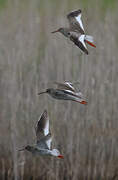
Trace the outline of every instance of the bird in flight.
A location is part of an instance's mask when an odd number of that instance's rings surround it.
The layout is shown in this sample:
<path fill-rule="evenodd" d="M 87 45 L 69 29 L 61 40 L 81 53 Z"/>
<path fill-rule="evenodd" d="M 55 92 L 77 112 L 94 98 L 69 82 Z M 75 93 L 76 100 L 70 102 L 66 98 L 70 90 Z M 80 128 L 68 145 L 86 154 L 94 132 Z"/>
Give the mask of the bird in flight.
<path fill-rule="evenodd" d="M 49 131 L 49 117 L 47 111 L 48 110 L 44 110 L 44 111 L 40 117 L 37 123 L 35 128 L 36 136 L 36 144 L 32 145 L 28 145 L 18 151 L 22 151 L 25 150 L 29 151 L 34 155 L 48 155 L 55 156 L 62 159 L 64 158 L 63 155 L 61 155 L 58 149 L 51 149 L 51 145 L 52 139 L 51 133 Z"/>
<path fill-rule="evenodd" d="M 82 11 L 80 9 L 69 13 L 67 16 L 67 18 L 69 22 L 69 26 L 68 28 L 64 27 L 62 27 L 58 29 L 57 30 L 52 32 L 53 33 L 59 32 L 63 34 L 64 36 L 68 38 L 77 46 L 86 54 L 88 55 L 88 52 L 86 44 L 87 42 L 90 46 L 95 47 L 97 47 L 93 44 L 93 40 L 94 41 L 92 36 L 86 35 L 85 32 L 81 18 Z"/>
<path fill-rule="evenodd" d="M 59 100 L 68 100 L 75 101 L 81 104 L 87 104 L 87 103 L 84 99 L 83 95 L 79 89 L 79 92 L 76 92 L 76 90 L 71 82 L 69 82 L 65 81 L 64 83 L 54 82 L 55 83 L 57 87 L 55 88 L 49 88 L 42 92 L 39 92 L 38 95 L 40 95 L 44 93 L 46 93 L 50 95 L 52 97 Z"/>

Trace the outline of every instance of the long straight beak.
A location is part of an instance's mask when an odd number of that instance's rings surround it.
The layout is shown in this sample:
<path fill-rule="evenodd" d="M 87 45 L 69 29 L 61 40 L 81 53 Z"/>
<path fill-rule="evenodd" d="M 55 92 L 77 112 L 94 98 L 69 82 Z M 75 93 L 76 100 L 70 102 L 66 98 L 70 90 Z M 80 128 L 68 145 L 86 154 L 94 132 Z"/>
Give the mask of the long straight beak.
<path fill-rule="evenodd" d="M 20 149 L 17 150 L 19 151 L 24 151 L 26 149 L 24 148 Z"/>
<path fill-rule="evenodd" d="M 55 33 L 60 31 L 58 30 L 54 31 L 50 33 Z"/>
<path fill-rule="evenodd" d="M 40 95 L 46 93 L 46 91 L 42 92 L 39 92 L 38 95 Z"/>

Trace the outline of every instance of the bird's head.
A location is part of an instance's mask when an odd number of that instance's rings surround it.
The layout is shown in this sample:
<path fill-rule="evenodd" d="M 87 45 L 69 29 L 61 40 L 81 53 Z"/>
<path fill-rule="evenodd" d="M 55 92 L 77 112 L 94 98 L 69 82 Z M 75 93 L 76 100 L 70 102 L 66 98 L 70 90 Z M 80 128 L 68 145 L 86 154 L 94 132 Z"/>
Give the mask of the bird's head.
<path fill-rule="evenodd" d="M 29 145 L 28 145 L 23 148 L 18 150 L 21 151 L 25 151 L 23 150 L 31 151 L 32 147 Z"/>
<path fill-rule="evenodd" d="M 46 93 L 50 94 L 54 91 L 53 88 L 49 88 L 45 90 L 46 91 L 40 92 L 37 94 L 40 95 Z"/>
<path fill-rule="evenodd" d="M 64 156 L 60 154 L 59 150 L 55 149 L 53 149 L 51 154 L 54 156 L 58 157 L 59 158 L 64 159 Z"/>
<path fill-rule="evenodd" d="M 48 88 L 46 91 L 46 93 L 50 94 L 55 90 L 52 88 Z"/>
<path fill-rule="evenodd" d="M 59 32 L 68 38 L 69 36 L 70 38 L 70 33 L 68 28 L 59 28 L 58 30 L 51 32 L 54 33 Z"/>

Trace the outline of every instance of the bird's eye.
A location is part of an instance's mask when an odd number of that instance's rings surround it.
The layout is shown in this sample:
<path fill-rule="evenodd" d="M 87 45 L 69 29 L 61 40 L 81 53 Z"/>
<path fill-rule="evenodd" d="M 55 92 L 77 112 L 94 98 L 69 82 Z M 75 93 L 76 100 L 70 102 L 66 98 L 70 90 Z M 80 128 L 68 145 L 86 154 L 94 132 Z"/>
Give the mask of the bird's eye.
<path fill-rule="evenodd" d="M 59 95 L 59 93 L 57 92 L 55 92 L 55 95 Z"/>
<path fill-rule="evenodd" d="M 68 32 L 68 35 L 70 35 L 70 32 Z"/>

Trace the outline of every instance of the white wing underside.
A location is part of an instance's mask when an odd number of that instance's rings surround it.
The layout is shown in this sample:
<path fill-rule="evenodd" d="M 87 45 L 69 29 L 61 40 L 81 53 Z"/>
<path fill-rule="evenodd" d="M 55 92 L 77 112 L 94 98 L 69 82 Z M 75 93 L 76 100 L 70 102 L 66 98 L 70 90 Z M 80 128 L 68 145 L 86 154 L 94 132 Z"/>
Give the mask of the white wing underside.
<path fill-rule="evenodd" d="M 45 126 L 44 130 L 44 134 L 45 136 L 49 134 L 49 117 L 48 119 Z"/>
<path fill-rule="evenodd" d="M 44 135 L 47 136 L 49 133 L 49 116 L 45 125 L 44 131 Z M 52 137 L 50 137 L 47 141 L 46 139 L 46 143 L 49 149 L 51 148 Z"/>
<path fill-rule="evenodd" d="M 86 45 L 84 41 L 85 35 L 81 35 L 79 38 L 79 40 L 83 45 L 86 49 L 87 49 Z"/>
<path fill-rule="evenodd" d="M 67 84 L 74 92 L 75 90 L 75 88 L 71 85 L 73 84 L 69 82 L 65 82 L 65 84 Z"/>
<path fill-rule="evenodd" d="M 49 149 L 51 148 L 52 137 L 49 137 L 51 138 L 47 140 L 46 143 Z"/>
<path fill-rule="evenodd" d="M 83 94 L 81 92 L 75 93 L 73 93 L 73 92 L 69 90 L 64 90 L 67 92 L 71 93 L 73 95 L 69 95 L 75 99 L 80 101 L 80 103 L 83 99 Z"/>
<path fill-rule="evenodd" d="M 85 35 L 85 40 L 87 40 L 91 42 L 94 42 L 94 38 L 93 37 L 89 35 Z"/>
<path fill-rule="evenodd" d="M 73 96 L 75 95 L 71 95 L 69 96 L 73 98 L 72 99 L 76 101 L 81 102 L 83 101 L 83 98 L 78 96 L 79 97 Z M 77 94 L 76 93 L 76 95 L 77 95 Z"/>
<path fill-rule="evenodd" d="M 79 15 L 75 17 L 75 18 L 80 25 L 80 26 L 83 30 L 84 32 L 84 29 L 81 18 L 81 14 L 79 14 Z"/>

